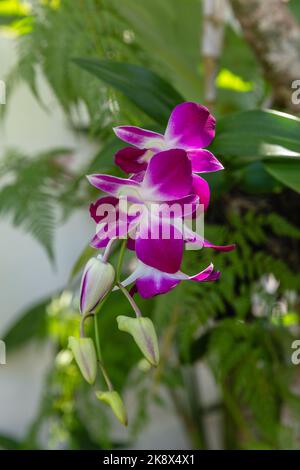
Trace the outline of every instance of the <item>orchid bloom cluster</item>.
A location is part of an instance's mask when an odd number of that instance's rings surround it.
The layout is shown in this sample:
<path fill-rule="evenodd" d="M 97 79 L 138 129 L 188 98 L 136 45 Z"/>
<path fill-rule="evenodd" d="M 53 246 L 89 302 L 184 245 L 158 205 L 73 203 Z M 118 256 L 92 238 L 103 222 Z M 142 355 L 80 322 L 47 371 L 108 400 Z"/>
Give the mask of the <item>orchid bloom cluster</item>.
<path fill-rule="evenodd" d="M 196 221 L 203 221 L 203 214 L 209 205 L 210 191 L 208 183 L 198 174 L 222 170 L 223 166 L 212 153 L 204 148 L 210 145 L 215 135 L 215 120 L 206 107 L 192 102 L 185 102 L 175 107 L 171 114 L 164 134 L 159 133 L 133 126 L 121 126 L 113 129 L 117 137 L 130 145 L 118 151 L 115 156 L 115 162 L 129 177 L 122 178 L 104 174 L 89 175 L 88 180 L 95 187 L 106 194 L 90 205 L 90 214 L 96 225 L 96 231 L 91 241 L 91 246 L 100 251 L 99 255 L 88 262 L 83 273 L 80 296 L 80 308 L 82 315 L 80 339 L 70 338 L 70 346 L 83 375 L 90 384 L 95 381 L 98 361 L 108 388 L 107 392 L 96 392 L 98 398 L 109 404 L 117 417 L 124 425 L 127 421 L 125 409 L 121 398 L 113 388 L 103 364 L 99 343 L 97 322 L 95 320 L 96 350 L 93 345 L 93 339 L 84 337 L 84 320 L 89 317 L 96 317 L 110 293 L 118 289 L 125 295 L 135 313 L 135 317 L 118 316 L 118 328 L 130 334 L 148 362 L 157 367 L 159 360 L 158 341 L 152 321 L 148 318 L 143 317 L 134 299 L 137 292 L 143 299 L 166 293 L 183 281 L 201 282 L 216 281 L 220 275 L 211 264 L 196 274 L 187 274 L 181 271 L 184 249 L 210 248 L 221 251 L 231 251 L 235 245 L 221 246 L 215 245 L 204 238 L 201 228 L 199 232 Z M 126 248 L 132 252 L 135 260 L 135 268 L 126 279 L 121 280 L 123 256 Z M 117 270 L 108 261 L 115 248 L 121 246 Z"/>

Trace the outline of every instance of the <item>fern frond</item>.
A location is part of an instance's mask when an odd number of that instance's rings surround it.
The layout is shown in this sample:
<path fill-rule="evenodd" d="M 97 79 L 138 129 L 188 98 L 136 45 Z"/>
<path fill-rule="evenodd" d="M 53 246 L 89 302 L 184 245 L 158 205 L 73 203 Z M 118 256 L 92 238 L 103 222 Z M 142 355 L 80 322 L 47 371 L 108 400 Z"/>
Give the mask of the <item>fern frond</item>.
<path fill-rule="evenodd" d="M 56 210 L 58 194 L 66 178 L 58 157 L 70 152 L 66 149 L 58 149 L 40 154 L 32 158 L 15 151 L 9 151 L 1 161 L 0 170 L 1 185 L 0 196 L 0 215 L 6 216 L 10 216 L 13 224 L 18 227 L 21 226 L 25 231 L 29 233 L 45 248 L 49 257 L 53 260 L 53 236 L 56 220 Z"/>

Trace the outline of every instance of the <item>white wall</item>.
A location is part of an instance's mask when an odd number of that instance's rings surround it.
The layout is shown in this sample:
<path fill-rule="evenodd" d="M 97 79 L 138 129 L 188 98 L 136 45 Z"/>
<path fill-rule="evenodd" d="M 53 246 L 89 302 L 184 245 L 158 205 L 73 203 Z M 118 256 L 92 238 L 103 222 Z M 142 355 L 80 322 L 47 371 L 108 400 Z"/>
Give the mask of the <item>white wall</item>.
<path fill-rule="evenodd" d="M 79 211 L 67 223 L 57 229 L 55 243 L 56 269 L 51 266 L 43 249 L 32 237 L 15 228 L 6 220 L 0 218 L 0 338 L 10 323 L 14 321 L 23 309 L 45 296 L 64 286 L 72 265 L 92 234 L 92 225 L 88 217 L 88 211 Z M 6 148 L 16 148 L 31 153 L 61 145 L 76 149 L 77 162 L 93 153 L 92 145 L 75 135 L 68 129 L 63 116 L 58 106 L 46 85 L 42 81 L 41 86 L 44 98 L 51 112 L 47 114 L 36 102 L 27 87 L 21 85 L 9 105 L 6 118 L 0 129 L 0 159 Z M 7 364 L 0 366 L 0 431 L 22 436 L 36 412 L 42 387 L 42 377 L 51 358 L 49 345 L 44 346 L 32 344 L 14 355 L 7 351 Z M 14 60 L 14 45 L 12 39 L 0 37 L 0 80 L 4 79 Z"/>

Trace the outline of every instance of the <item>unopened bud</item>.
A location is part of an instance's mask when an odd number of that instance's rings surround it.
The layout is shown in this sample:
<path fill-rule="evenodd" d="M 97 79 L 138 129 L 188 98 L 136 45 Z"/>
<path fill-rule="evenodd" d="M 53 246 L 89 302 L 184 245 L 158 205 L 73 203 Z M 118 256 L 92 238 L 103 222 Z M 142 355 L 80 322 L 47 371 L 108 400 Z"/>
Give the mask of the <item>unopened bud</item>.
<path fill-rule="evenodd" d="M 69 337 L 69 348 L 71 349 L 77 364 L 82 374 L 85 379 L 89 384 L 93 384 L 95 381 L 97 370 L 97 360 L 95 348 L 92 338 L 83 338 Z"/>
<path fill-rule="evenodd" d="M 154 326 L 152 322 L 149 318 L 143 317 L 139 317 L 135 318 L 123 316 L 118 316 L 117 318 L 118 326 L 119 330 L 126 332 L 132 335 L 137 345 L 145 357 L 152 365 L 157 366 L 159 362 L 159 352 L 157 336 L 155 330 Z"/>
<path fill-rule="evenodd" d="M 82 278 L 80 292 L 80 310 L 83 315 L 93 311 L 101 300 L 110 290 L 113 284 L 115 276 L 115 270 L 111 264 L 102 261 L 101 256 L 96 258 L 91 258 L 86 265 Z"/>
<path fill-rule="evenodd" d="M 125 426 L 127 426 L 128 422 L 127 415 L 123 402 L 118 392 L 114 391 L 108 391 L 104 392 L 98 391 L 96 393 L 97 398 L 105 403 L 110 406 L 114 414 L 119 421 Z"/>

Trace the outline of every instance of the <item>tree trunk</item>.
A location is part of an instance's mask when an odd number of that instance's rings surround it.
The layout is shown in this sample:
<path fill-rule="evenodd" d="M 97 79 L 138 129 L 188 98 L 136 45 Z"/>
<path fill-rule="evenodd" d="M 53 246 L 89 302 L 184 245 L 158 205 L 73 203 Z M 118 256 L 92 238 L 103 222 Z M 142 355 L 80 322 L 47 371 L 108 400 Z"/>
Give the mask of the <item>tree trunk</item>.
<path fill-rule="evenodd" d="M 265 77 L 273 87 L 274 93 L 274 101 L 278 106 L 298 112 L 300 111 L 300 103 L 296 100 L 292 98 L 294 90 L 300 83 L 293 83 L 297 80 L 300 80 L 300 27 L 289 10 L 285 0 L 230 0 L 234 12 L 241 25 L 246 39 L 254 51 L 259 62 L 262 66 Z"/>
<path fill-rule="evenodd" d="M 204 76 L 204 97 L 206 105 L 211 108 L 214 106 L 216 99 L 216 88 L 215 81 L 218 70 L 220 56 L 222 52 L 223 45 L 224 29 L 228 5 L 227 0 L 202 0 L 203 18 L 203 28 L 201 45 L 203 62 Z"/>

